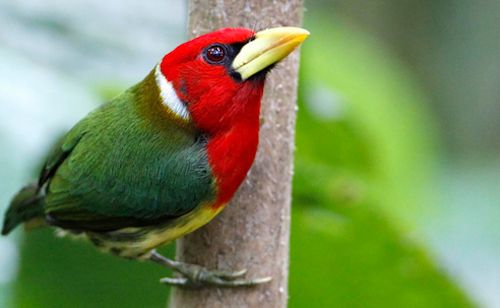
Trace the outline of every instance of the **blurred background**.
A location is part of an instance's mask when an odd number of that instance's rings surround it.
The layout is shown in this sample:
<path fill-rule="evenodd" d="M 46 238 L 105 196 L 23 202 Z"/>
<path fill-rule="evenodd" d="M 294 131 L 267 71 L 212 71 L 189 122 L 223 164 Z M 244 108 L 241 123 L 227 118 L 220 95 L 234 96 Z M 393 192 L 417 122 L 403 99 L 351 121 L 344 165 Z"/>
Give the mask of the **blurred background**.
<path fill-rule="evenodd" d="M 500 307 L 500 115 L 500 1 L 433 0 L 307 1 L 303 24 L 312 34 L 302 48 L 291 246 L 290 307 Z M 1 0 L 0 5 L 0 208 L 2 212 L 20 186 L 34 179 L 51 145 L 85 113 L 142 79 L 163 55 L 187 38 L 185 1 L 81 0 Z M 153 265 L 127 261 L 99 253 L 87 243 L 55 238 L 52 230 L 37 230 L 28 234 L 18 230 L 13 236 L 0 238 L 0 307 L 162 307 L 169 291 L 157 279 L 170 274 Z M 167 247 L 164 253 L 173 254 L 173 247 Z"/>

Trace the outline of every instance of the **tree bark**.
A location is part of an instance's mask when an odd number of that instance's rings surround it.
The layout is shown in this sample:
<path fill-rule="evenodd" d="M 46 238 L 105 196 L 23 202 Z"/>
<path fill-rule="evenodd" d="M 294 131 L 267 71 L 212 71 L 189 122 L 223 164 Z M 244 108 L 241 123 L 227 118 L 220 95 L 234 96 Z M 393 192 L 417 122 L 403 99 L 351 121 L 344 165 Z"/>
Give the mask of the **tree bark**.
<path fill-rule="evenodd" d="M 192 290 L 177 288 L 173 288 L 170 307 L 286 307 L 288 296 L 287 288 L 289 256 L 290 212 L 296 108 L 297 77 L 299 54 L 295 52 L 290 55 L 269 74 L 262 103 L 260 141 L 259 148 L 255 162 L 247 178 L 230 204 L 222 213 L 206 226 L 182 239 L 177 241 L 177 258 L 186 262 L 200 264 L 210 269 L 231 270 L 248 269 L 247 278 L 253 278 L 270 276 L 274 279 L 270 283 L 251 288 L 222 289 L 209 288 Z M 276 26 L 296 26 L 301 24 L 303 5 L 303 0 L 247 0 L 235 0 L 231 1 L 217 0 L 189 0 L 189 32 L 192 37 L 223 27 L 246 27 L 258 30 Z"/>

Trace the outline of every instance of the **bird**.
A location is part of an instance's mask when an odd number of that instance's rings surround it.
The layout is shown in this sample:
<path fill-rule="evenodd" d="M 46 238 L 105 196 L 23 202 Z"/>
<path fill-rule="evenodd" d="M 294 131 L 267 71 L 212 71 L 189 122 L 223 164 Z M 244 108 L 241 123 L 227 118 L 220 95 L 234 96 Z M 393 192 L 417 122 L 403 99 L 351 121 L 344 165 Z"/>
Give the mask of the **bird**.
<path fill-rule="evenodd" d="M 50 153 L 36 182 L 23 187 L 13 198 L 5 214 L 1 233 L 6 236 L 21 223 L 27 227 L 41 225 L 53 227 L 68 234 L 86 238 L 101 251 L 129 259 L 149 260 L 174 270 L 179 276 L 162 278 L 163 283 L 178 286 L 214 286 L 225 287 L 252 286 L 270 281 L 271 277 L 243 279 L 246 271 L 218 271 L 166 258 L 155 249 L 193 231 L 207 223 L 225 208 L 246 176 L 255 158 L 258 147 L 261 103 L 266 77 L 272 68 L 301 44 L 310 35 L 307 30 L 296 27 L 276 27 L 257 31 L 245 28 L 224 28 L 199 36 L 180 45 L 165 55 L 143 80 L 92 111 L 71 128 Z"/>

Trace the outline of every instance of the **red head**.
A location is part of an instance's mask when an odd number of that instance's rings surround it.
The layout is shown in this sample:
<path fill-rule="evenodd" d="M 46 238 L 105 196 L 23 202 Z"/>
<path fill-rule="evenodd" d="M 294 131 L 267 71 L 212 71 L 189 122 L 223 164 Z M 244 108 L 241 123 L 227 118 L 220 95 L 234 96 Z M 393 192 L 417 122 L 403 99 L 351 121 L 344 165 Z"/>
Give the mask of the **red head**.
<path fill-rule="evenodd" d="M 259 108 L 266 74 L 272 66 L 295 48 L 307 35 L 307 31 L 296 28 L 276 28 L 256 33 L 251 30 L 243 28 L 225 28 L 196 38 L 181 45 L 164 57 L 160 65 L 162 73 L 171 84 L 181 102 L 185 104 L 194 124 L 203 131 L 213 134 L 230 129 L 238 121 L 249 120 L 258 121 Z M 286 54 L 282 53 L 264 61 L 257 59 L 262 55 L 278 49 L 290 42 L 294 43 L 286 49 Z M 250 73 L 248 67 L 252 67 Z"/>
<path fill-rule="evenodd" d="M 186 121 L 191 120 L 201 132 L 208 135 L 207 153 L 209 162 L 217 181 L 218 193 L 215 208 L 227 202 L 232 196 L 246 175 L 255 157 L 258 141 L 260 103 L 263 92 L 265 77 L 270 68 L 286 56 L 307 37 L 308 31 L 298 28 L 285 27 L 269 29 L 256 33 L 249 29 L 237 28 L 226 28 L 196 38 L 181 45 L 164 57 L 155 73 L 163 101 L 176 115 Z"/>
<path fill-rule="evenodd" d="M 161 64 L 161 70 L 166 77 L 173 85 L 180 100 L 186 104 L 196 126 L 200 129 L 209 133 L 215 133 L 220 130 L 228 130 L 248 108 L 253 109 L 253 117 L 258 116 L 259 108 L 264 82 L 264 78 L 249 82 L 242 82 L 231 68 L 232 61 L 243 45 L 253 38 L 255 33 L 247 29 L 236 29 L 226 28 L 196 38 L 181 45 L 165 56 Z"/>

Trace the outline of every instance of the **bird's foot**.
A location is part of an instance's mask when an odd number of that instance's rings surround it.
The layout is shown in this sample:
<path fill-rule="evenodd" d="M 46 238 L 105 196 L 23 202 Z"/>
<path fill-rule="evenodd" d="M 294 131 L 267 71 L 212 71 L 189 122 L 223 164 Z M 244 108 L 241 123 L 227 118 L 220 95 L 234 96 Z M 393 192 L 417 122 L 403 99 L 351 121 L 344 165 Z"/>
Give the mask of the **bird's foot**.
<path fill-rule="evenodd" d="M 233 272 L 227 271 L 211 271 L 201 266 L 172 260 L 166 258 L 154 251 L 150 254 L 150 260 L 167 267 L 180 274 L 183 277 L 173 278 L 167 277 L 160 280 L 161 283 L 175 286 L 186 287 L 203 287 L 207 286 L 224 287 L 248 287 L 257 285 L 271 281 L 271 277 L 260 278 L 256 279 L 241 279 L 248 271 L 242 270 Z"/>
<path fill-rule="evenodd" d="M 180 274 L 184 277 L 174 278 L 167 277 L 161 279 L 160 282 L 166 284 L 175 286 L 196 288 L 212 286 L 217 287 L 250 287 L 271 281 L 271 277 L 268 277 L 256 279 L 241 279 L 236 276 L 240 272 L 230 273 L 225 273 L 221 274 L 218 272 L 213 272 L 203 268 L 199 269 L 193 268 L 193 271 L 191 271 Z"/>

